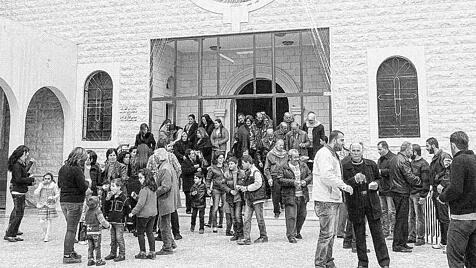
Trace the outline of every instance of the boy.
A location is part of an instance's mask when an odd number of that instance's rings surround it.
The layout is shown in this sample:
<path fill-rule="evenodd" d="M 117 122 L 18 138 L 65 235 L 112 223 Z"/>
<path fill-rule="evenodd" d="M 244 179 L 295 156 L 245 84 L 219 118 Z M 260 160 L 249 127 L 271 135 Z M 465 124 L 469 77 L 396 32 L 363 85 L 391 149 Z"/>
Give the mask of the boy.
<path fill-rule="evenodd" d="M 200 171 L 194 174 L 194 184 L 191 188 L 190 192 L 192 200 L 191 199 L 192 214 L 191 223 L 191 227 L 190 232 L 194 232 L 196 221 L 197 212 L 199 215 L 199 234 L 204 234 L 204 218 L 206 203 L 206 192 L 207 192 L 205 183 L 203 181 L 203 175 Z"/>
<path fill-rule="evenodd" d="M 100 209 L 98 208 L 99 204 L 99 200 L 97 196 L 90 196 L 87 201 L 88 210 L 86 212 L 85 216 L 86 234 L 86 238 L 88 242 L 88 266 L 96 265 L 97 266 L 101 266 L 107 263 L 101 259 L 101 226 L 105 228 L 110 228 L 110 223 L 106 221 Z M 96 261 L 94 261 L 94 251 L 96 251 Z"/>

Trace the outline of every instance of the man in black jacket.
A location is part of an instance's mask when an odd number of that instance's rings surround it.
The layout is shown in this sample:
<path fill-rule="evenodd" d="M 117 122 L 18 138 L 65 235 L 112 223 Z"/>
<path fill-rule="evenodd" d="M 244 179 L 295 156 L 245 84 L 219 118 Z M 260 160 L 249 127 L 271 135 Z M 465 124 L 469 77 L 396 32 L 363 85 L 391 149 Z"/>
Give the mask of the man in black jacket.
<path fill-rule="evenodd" d="M 460 131 L 456 131 L 450 137 L 451 148 L 454 158 L 451 165 L 450 184 L 445 189 L 440 185 L 436 188 L 441 193 L 439 197 L 439 201 L 444 202 L 449 202 L 451 214 L 450 216 L 451 220 L 449 226 L 448 233 L 447 258 L 449 267 L 476 267 L 476 157 L 473 151 L 468 150 L 468 145 L 469 139 L 466 133 Z"/>
<path fill-rule="evenodd" d="M 378 152 L 381 156 L 378 160 L 378 166 L 380 175 L 382 179 L 379 182 L 379 196 L 382 209 L 382 225 L 384 236 L 390 238 L 388 239 L 393 239 L 393 229 L 395 222 L 395 208 L 390 190 L 391 188 L 391 183 L 389 170 L 389 166 L 390 162 L 396 155 L 388 149 L 389 147 L 386 141 L 381 141 L 377 144 Z"/>
<path fill-rule="evenodd" d="M 392 182 L 392 186 L 391 190 L 396 211 L 396 218 L 394 230 L 393 251 L 398 252 L 412 252 L 412 247 L 407 245 L 408 235 L 408 224 L 409 204 L 409 200 L 411 185 L 416 185 L 421 183 L 421 179 L 412 173 L 411 165 L 409 158 L 413 153 L 412 143 L 407 142 L 403 142 L 399 153 L 390 161 L 390 178 Z"/>
<path fill-rule="evenodd" d="M 320 122 L 316 120 L 316 116 L 314 112 L 309 112 L 307 116 L 307 121 L 303 124 L 302 130 L 306 132 L 311 143 L 308 149 L 308 155 L 310 159 L 314 159 L 315 153 L 321 148 L 322 148 L 325 143 L 325 131 L 324 127 Z"/>
<path fill-rule="evenodd" d="M 345 198 L 348 209 L 349 220 L 352 222 L 355 234 L 358 259 L 358 267 L 368 267 L 368 260 L 365 232 L 365 219 L 367 219 L 370 230 L 373 240 L 377 258 L 381 267 L 389 267 L 390 260 L 387 248 L 383 234 L 380 219 L 382 213 L 379 198 L 377 192 L 380 178 L 377 166 L 373 161 L 363 158 L 363 146 L 359 143 L 355 143 L 350 146 L 351 154 L 350 152 L 351 160 L 343 163 L 343 178 L 344 182 L 352 187 L 354 191 L 353 196 L 347 193 Z"/>

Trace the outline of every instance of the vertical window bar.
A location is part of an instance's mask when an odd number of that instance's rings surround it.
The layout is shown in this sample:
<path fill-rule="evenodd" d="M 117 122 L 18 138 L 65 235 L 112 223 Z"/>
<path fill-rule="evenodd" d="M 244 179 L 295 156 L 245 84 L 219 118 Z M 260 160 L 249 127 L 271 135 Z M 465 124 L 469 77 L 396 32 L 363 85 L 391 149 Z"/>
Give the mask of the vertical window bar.
<path fill-rule="evenodd" d="M 152 40 L 150 44 L 150 60 L 149 58 L 150 64 L 150 69 L 149 74 L 150 72 L 149 89 L 149 117 L 148 124 L 150 128 L 152 125 L 152 112 L 153 104 L 152 106 L 153 88 L 153 60 L 155 55 L 154 54 L 154 46 L 155 42 L 158 42 L 158 40 Z M 164 40 L 160 40 L 161 43 Z"/>
<path fill-rule="evenodd" d="M 216 51 L 217 63 L 217 95 L 220 95 L 220 55 L 219 57 L 220 51 L 220 37 L 217 37 L 217 47 Z"/>
<path fill-rule="evenodd" d="M 257 91 L 256 74 L 256 34 L 253 34 L 253 93 L 255 96 Z"/>
<path fill-rule="evenodd" d="M 173 77 L 174 81 L 174 87 L 173 92 L 172 94 L 174 98 L 172 104 L 173 102 L 173 121 L 176 125 L 177 124 L 177 120 L 176 122 L 177 116 L 177 102 L 176 98 L 177 92 L 176 87 L 177 89 L 177 72 L 178 52 L 178 44 L 176 39 L 174 42 L 174 73 Z"/>
<path fill-rule="evenodd" d="M 275 34 L 273 33 L 269 35 L 271 35 L 272 49 L 271 61 L 272 75 L 272 95 L 273 93 L 272 102 L 272 113 L 274 127 L 275 129 L 277 124 L 276 111 L 277 113 L 276 104 L 277 103 L 275 93 L 276 95 L 276 90 L 275 71 Z"/>
<path fill-rule="evenodd" d="M 198 95 L 199 99 L 198 106 L 198 117 L 200 117 L 203 113 L 203 101 L 201 97 L 202 97 L 202 77 L 203 67 L 202 69 L 203 61 L 203 38 L 199 38 L 198 55 Z"/>
<path fill-rule="evenodd" d="M 305 121 L 305 120 L 303 112 L 304 112 L 304 99 L 303 94 L 302 96 L 304 86 L 303 83 L 303 54 L 302 35 L 302 31 L 300 31 L 299 34 L 299 59 L 300 83 L 300 87 L 299 89 L 301 94 L 300 98 L 301 116 L 301 125 L 302 127 Z"/>

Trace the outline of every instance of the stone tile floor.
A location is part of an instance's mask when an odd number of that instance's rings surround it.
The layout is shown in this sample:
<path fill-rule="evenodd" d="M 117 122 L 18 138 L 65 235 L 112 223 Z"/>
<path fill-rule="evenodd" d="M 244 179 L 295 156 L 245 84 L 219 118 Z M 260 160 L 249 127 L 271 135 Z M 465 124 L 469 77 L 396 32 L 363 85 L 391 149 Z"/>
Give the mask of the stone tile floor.
<path fill-rule="evenodd" d="M 126 247 L 126 261 L 119 263 L 108 261 L 106 267 L 130 267 L 134 266 L 147 267 L 289 267 L 313 267 L 314 253 L 317 241 L 318 221 L 310 221 L 305 223 L 302 233 L 304 239 L 295 244 L 288 243 L 285 237 L 284 220 L 267 220 L 268 243 L 248 246 L 239 246 L 232 242 L 224 234 L 224 229 L 219 229 L 219 233 L 214 235 L 209 228 L 203 235 L 189 232 L 190 218 L 184 214 L 180 219 L 182 240 L 177 241 L 178 247 L 173 255 L 167 256 L 158 256 L 156 260 L 135 260 L 134 256 L 138 251 L 138 241 L 132 234 L 125 233 Z M 10 243 L 4 240 L 0 241 L 0 267 L 62 267 L 62 250 L 65 222 L 61 214 L 54 223 L 54 228 L 51 241 L 47 243 L 43 242 L 40 233 L 39 223 L 34 210 L 30 210 L 22 222 L 20 229 L 24 232 L 24 242 Z M 391 267 L 400 267 L 404 268 L 417 267 L 447 267 L 446 257 L 441 251 L 432 249 L 430 245 L 415 248 L 414 253 L 395 253 L 390 251 Z M 342 239 L 335 239 L 334 251 L 335 262 L 338 268 L 357 267 L 357 256 L 346 249 L 342 249 Z M 87 245 L 81 245 L 75 244 L 75 250 L 83 256 L 83 263 L 67 265 L 71 267 L 85 267 L 87 259 Z M 103 234 L 102 249 L 103 257 L 109 253 L 109 232 L 104 229 Z M 370 262 L 369 267 L 378 267 L 370 236 L 367 242 L 371 251 L 369 255 Z M 9 219 L 0 216 L 0 231 L 4 234 Z M 252 239 L 257 238 L 258 231 L 255 220 L 253 222 Z M 162 242 L 156 242 L 156 250 L 160 249 Z M 391 241 L 387 241 L 387 246 L 391 249 Z"/>

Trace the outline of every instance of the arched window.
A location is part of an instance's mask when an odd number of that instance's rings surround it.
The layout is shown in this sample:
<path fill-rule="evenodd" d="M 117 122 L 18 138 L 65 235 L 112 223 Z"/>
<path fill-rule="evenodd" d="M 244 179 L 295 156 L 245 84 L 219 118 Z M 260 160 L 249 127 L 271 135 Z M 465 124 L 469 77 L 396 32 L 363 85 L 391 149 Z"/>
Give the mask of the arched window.
<path fill-rule="evenodd" d="M 420 137 L 420 129 L 419 106 L 417 73 L 415 67 L 409 60 L 401 57 L 395 56 L 384 61 L 379 67 L 377 73 L 377 93 L 379 138 L 395 138 Z"/>
<path fill-rule="evenodd" d="M 91 74 L 86 81 L 85 85 L 84 94 L 83 132 L 83 139 L 91 141 L 104 141 L 111 140 L 112 112 L 112 105 L 113 85 L 111 77 L 105 71 L 98 71 Z"/>

